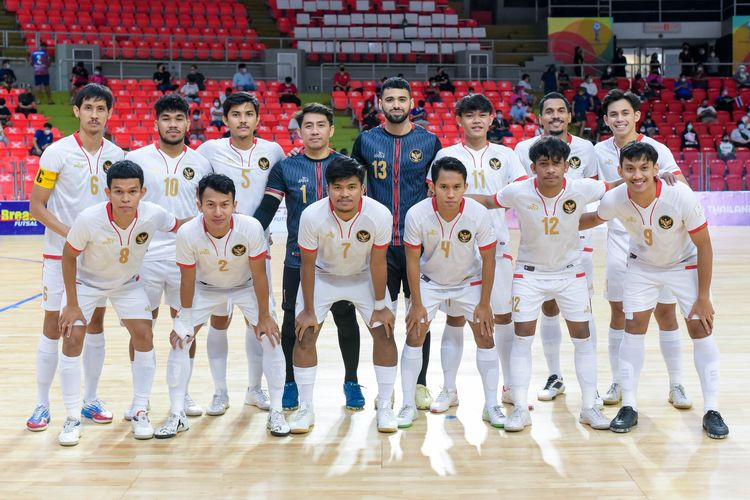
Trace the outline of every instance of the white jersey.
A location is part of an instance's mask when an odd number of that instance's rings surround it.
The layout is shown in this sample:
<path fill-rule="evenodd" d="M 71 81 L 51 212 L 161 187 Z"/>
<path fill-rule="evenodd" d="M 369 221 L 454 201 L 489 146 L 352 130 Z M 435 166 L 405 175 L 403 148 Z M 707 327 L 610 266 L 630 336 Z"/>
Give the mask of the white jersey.
<path fill-rule="evenodd" d="M 565 174 L 568 179 L 595 178 L 598 176 L 597 163 L 593 144 L 589 141 L 568 133 L 568 139 L 567 143 L 570 148 L 570 153 L 567 159 L 569 169 Z M 536 175 L 531 170 L 531 161 L 529 157 L 530 148 L 544 136 L 538 136 L 519 142 L 515 147 L 515 153 L 525 170 L 528 176 Z"/>
<path fill-rule="evenodd" d="M 300 218 L 298 237 L 298 243 L 302 252 L 317 252 L 316 261 L 316 272 L 342 276 L 349 276 L 366 272 L 369 268 L 372 247 L 381 248 L 389 246 L 391 241 L 393 220 L 391 213 L 385 206 L 371 198 L 362 196 L 357 214 L 349 221 L 342 220 L 335 213 L 328 197 L 323 198 L 304 209 Z"/>
<path fill-rule="evenodd" d="M 511 183 L 525 179 L 527 175 L 517 157 L 511 149 L 505 146 L 492 143 L 488 143 L 486 147 L 476 151 L 461 143 L 439 150 L 434 160 L 444 157 L 454 157 L 463 163 L 467 170 L 467 178 L 468 188 L 465 194 L 475 194 L 492 195 L 498 192 Z M 510 257 L 510 237 L 504 209 L 490 211 L 490 217 L 492 221 L 497 242 L 497 258 Z M 431 180 L 431 170 L 427 178 Z"/>
<path fill-rule="evenodd" d="M 101 147 L 93 155 L 84 149 L 77 132 L 51 144 L 43 153 L 40 159 L 40 169 L 34 183 L 52 190 L 46 208 L 63 224 L 71 226 L 78 215 L 85 209 L 100 202 L 107 201 L 104 190 L 106 186 L 106 171 L 111 164 L 124 158 L 123 150 L 104 138 Z M 49 258 L 61 258 L 66 238 L 46 228 L 44 238 L 43 256 Z"/>
<path fill-rule="evenodd" d="M 159 149 L 158 144 L 154 143 L 128 153 L 125 158 L 138 164 L 144 170 L 144 185 L 147 189 L 144 200 L 158 204 L 181 220 L 196 216 L 198 212 L 196 203 L 198 184 L 201 178 L 211 173 L 211 166 L 207 159 L 185 145 L 182 153 L 174 159 Z M 168 261 L 174 263 L 176 234 L 172 233 L 157 233 L 145 257 L 145 261 Z"/>
<path fill-rule="evenodd" d="M 694 264 L 697 258 L 697 250 L 689 235 L 707 226 L 707 222 L 702 208 L 696 196 L 689 187 L 680 182 L 671 187 L 660 179 L 657 184 L 655 200 L 645 209 L 631 200 L 626 185 L 621 185 L 607 193 L 602 199 L 597 214 L 603 220 L 608 221 L 616 218 L 624 225 L 630 237 L 629 252 L 636 263 L 667 269 Z"/>
<path fill-rule="evenodd" d="M 580 273 L 581 248 L 579 241 L 578 228 L 581 215 L 586 211 L 586 205 L 600 199 L 608 188 L 604 182 L 591 179 L 563 179 L 562 191 L 554 198 L 544 197 L 537 188 L 538 179 L 534 177 L 524 181 L 512 184 L 496 194 L 495 199 L 499 206 L 514 209 L 518 218 L 521 232 L 521 238 L 517 263 L 518 269 L 539 274 L 553 274 L 558 278 L 561 274 Z"/>
<path fill-rule="evenodd" d="M 73 224 L 67 238 L 68 245 L 82 254 L 78 257 L 77 279 L 87 286 L 100 289 L 114 289 L 136 277 L 148 248 L 156 232 L 167 232 L 176 230 L 178 222 L 174 216 L 158 205 L 141 201 L 134 218 L 129 227 L 123 229 L 117 226 L 113 220 L 111 203 L 105 202 L 97 204 L 82 211 Z"/>
<path fill-rule="evenodd" d="M 452 221 L 445 221 L 438 213 L 435 197 L 418 202 L 406 213 L 404 244 L 409 247 L 424 249 L 420 261 L 420 270 L 424 280 L 443 286 L 456 286 L 470 284 L 481 279 L 482 264 L 480 251 L 493 247 L 497 242 L 489 212 L 484 206 L 470 198 L 464 198 L 457 216 Z"/>
<path fill-rule="evenodd" d="M 212 288 L 229 289 L 252 285 L 252 277 L 249 260 L 265 259 L 268 249 L 262 226 L 257 220 L 249 216 L 233 213 L 228 233 L 221 238 L 216 238 L 208 233 L 202 214 L 184 224 L 177 232 L 176 247 L 176 262 L 179 267 L 196 267 L 196 278 L 200 285 Z"/>
<path fill-rule="evenodd" d="M 230 137 L 206 141 L 196 151 L 208 159 L 214 172 L 226 175 L 233 180 L 236 189 L 237 213 L 252 216 L 262 201 L 270 171 L 277 163 L 285 158 L 284 151 L 278 144 L 259 138 L 255 139 L 251 148 L 247 150 L 241 150 L 233 145 Z"/>

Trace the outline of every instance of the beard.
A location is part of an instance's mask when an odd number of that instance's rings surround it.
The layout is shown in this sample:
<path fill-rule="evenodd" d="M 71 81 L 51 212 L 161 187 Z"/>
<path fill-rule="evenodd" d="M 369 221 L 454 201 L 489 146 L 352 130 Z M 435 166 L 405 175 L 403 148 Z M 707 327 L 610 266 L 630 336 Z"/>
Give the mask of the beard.
<path fill-rule="evenodd" d="M 401 117 L 396 117 L 387 112 L 383 111 L 385 117 L 387 121 L 392 123 L 394 124 L 398 124 L 402 123 L 408 119 L 408 113 L 404 113 Z"/>
<path fill-rule="evenodd" d="M 548 135 L 555 136 L 561 136 L 567 129 L 564 127 L 559 130 L 552 130 L 547 133 Z"/>
<path fill-rule="evenodd" d="M 160 133 L 159 134 L 160 141 L 166 144 L 173 146 L 180 144 L 184 144 L 184 140 L 185 138 L 184 134 L 180 139 L 174 140 L 169 139 L 165 136 Z"/>

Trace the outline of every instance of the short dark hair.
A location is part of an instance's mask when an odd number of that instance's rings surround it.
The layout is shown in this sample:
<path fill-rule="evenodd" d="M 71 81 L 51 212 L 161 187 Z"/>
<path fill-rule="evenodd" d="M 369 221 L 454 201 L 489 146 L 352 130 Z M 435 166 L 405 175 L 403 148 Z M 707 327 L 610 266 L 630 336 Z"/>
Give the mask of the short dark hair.
<path fill-rule="evenodd" d="M 231 194 L 233 200 L 236 199 L 236 190 L 235 185 L 231 178 L 223 174 L 218 174 L 215 173 L 204 176 L 199 182 L 198 187 L 198 198 L 201 202 L 203 199 L 203 195 L 206 189 L 210 188 L 222 194 Z"/>
<path fill-rule="evenodd" d="M 455 114 L 460 117 L 469 112 L 483 112 L 493 114 L 494 108 L 489 99 L 484 94 L 472 94 L 463 97 L 456 103 Z"/>
<path fill-rule="evenodd" d="M 238 69 L 246 68 L 246 64 L 242 63 L 238 64 Z"/>
<path fill-rule="evenodd" d="M 458 172 L 463 178 L 465 183 L 467 178 L 467 172 L 466 168 L 462 162 L 454 157 L 447 156 L 439 159 L 434 162 L 431 167 L 431 176 L 433 183 L 436 182 L 441 171 L 449 171 Z"/>
<path fill-rule="evenodd" d="M 418 106 L 420 107 L 424 107 L 426 104 L 427 103 L 423 100 L 419 100 L 418 102 Z"/>
<path fill-rule="evenodd" d="M 530 76 L 528 73 L 524 73 L 523 75 L 522 73 L 521 79 L 524 80 L 527 78 L 531 77 Z"/>
<path fill-rule="evenodd" d="M 186 79 L 188 83 L 195 83 L 196 80 L 194 75 L 188 74 Z"/>
<path fill-rule="evenodd" d="M 5 59 L 3 60 L 2 61 L 3 66 L 5 64 L 10 64 L 10 61 L 8 59 Z"/>
<path fill-rule="evenodd" d="M 532 163 L 536 163 L 540 158 L 545 157 L 553 161 L 566 160 L 570 152 L 570 147 L 559 138 L 552 136 L 545 136 L 536 142 L 529 150 L 529 157 Z"/>
<path fill-rule="evenodd" d="M 319 103 L 309 103 L 304 106 L 296 113 L 295 112 L 294 118 L 301 127 L 304 117 L 308 114 L 320 114 L 325 116 L 331 126 L 334 124 L 334 116 L 333 111 L 329 107 Z"/>
<path fill-rule="evenodd" d="M 234 92 L 227 96 L 223 104 L 223 113 L 224 117 L 227 117 L 232 107 L 244 104 L 248 102 L 252 104 L 257 115 L 259 112 L 260 105 L 256 96 L 244 91 Z"/>
<path fill-rule="evenodd" d="M 166 112 L 183 112 L 186 117 L 189 113 L 189 105 L 185 98 L 177 94 L 173 93 L 163 95 L 155 102 L 154 107 L 157 119 L 158 119 L 160 115 Z"/>
<path fill-rule="evenodd" d="M 94 83 L 88 83 L 79 90 L 76 95 L 74 101 L 74 106 L 80 108 L 85 100 L 92 100 L 96 101 L 103 100 L 105 103 L 108 110 L 112 109 L 114 100 L 112 92 L 105 86 Z"/>
<path fill-rule="evenodd" d="M 625 159 L 632 160 L 637 160 L 644 159 L 649 162 L 656 164 L 658 160 L 658 153 L 652 145 L 641 141 L 632 141 L 623 147 L 620 152 L 620 167 Z"/>
<path fill-rule="evenodd" d="M 4 98 L 0 97 L 0 106 L 4 106 L 6 104 L 6 100 Z"/>
<path fill-rule="evenodd" d="M 43 128 L 53 128 L 53 127 L 52 123 L 48 122 L 46 122 L 43 124 Z"/>
<path fill-rule="evenodd" d="M 564 102 L 568 113 L 572 113 L 572 108 L 571 104 L 566 97 L 562 94 L 558 92 L 551 92 L 543 96 L 539 103 L 539 113 L 542 114 L 544 109 L 544 107 L 547 101 L 555 99 L 559 99 Z"/>
<path fill-rule="evenodd" d="M 107 187 L 111 188 L 112 181 L 116 179 L 138 179 L 141 187 L 143 187 L 144 181 L 144 176 L 142 168 L 137 164 L 130 160 L 121 160 L 112 164 L 106 172 L 106 177 Z"/>
<path fill-rule="evenodd" d="M 629 102 L 634 112 L 639 111 L 641 102 L 639 98 L 630 91 L 623 91 L 616 88 L 611 90 L 610 90 L 602 101 L 602 111 L 605 116 L 608 112 L 608 109 L 611 104 L 615 102 L 623 99 Z"/>
<path fill-rule="evenodd" d="M 393 77 L 386 79 L 382 86 L 381 91 L 381 95 L 388 89 L 403 89 L 407 91 L 411 97 L 411 88 L 409 84 L 405 79 L 398 77 Z"/>
<path fill-rule="evenodd" d="M 330 185 L 337 181 L 355 176 L 361 183 L 364 183 L 365 175 L 365 168 L 352 158 L 347 156 L 339 155 L 331 161 L 326 169 L 325 174 L 326 183 Z"/>
<path fill-rule="evenodd" d="M 292 78 L 289 76 L 288 76 L 284 78 L 285 83 L 290 83 L 292 82 Z"/>

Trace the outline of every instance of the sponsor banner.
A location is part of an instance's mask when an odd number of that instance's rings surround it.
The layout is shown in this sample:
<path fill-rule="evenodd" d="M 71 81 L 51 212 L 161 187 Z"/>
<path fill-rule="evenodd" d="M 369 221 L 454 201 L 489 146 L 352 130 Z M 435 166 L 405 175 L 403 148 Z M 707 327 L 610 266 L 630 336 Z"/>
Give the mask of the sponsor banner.
<path fill-rule="evenodd" d="M 724 192 L 696 192 L 699 198 L 703 207 L 707 219 L 710 225 L 721 226 L 750 226 L 750 191 L 726 191 Z"/>
<path fill-rule="evenodd" d="M 612 18 L 607 17 L 571 18 L 548 18 L 548 41 L 549 51 L 553 56 L 555 60 L 567 65 L 572 64 L 575 47 L 582 47 L 584 54 L 584 61 L 588 64 L 600 64 L 604 61 L 608 62 L 612 60 L 614 53 L 614 46 L 613 23 Z"/>
<path fill-rule="evenodd" d="M 732 59 L 734 64 L 746 63 L 750 62 L 750 16 L 732 16 Z"/>
<path fill-rule="evenodd" d="M 44 233 L 44 226 L 30 215 L 29 210 L 29 200 L 22 200 L 20 201 L 0 201 L 0 235 L 38 235 Z"/>

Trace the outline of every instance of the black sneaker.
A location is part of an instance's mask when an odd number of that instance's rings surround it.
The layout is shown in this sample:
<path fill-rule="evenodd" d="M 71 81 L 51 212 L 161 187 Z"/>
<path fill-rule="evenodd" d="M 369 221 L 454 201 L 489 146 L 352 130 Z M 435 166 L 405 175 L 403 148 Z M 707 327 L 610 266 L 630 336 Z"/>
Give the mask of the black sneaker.
<path fill-rule="evenodd" d="M 610 426 L 610 430 L 617 433 L 625 433 L 629 432 L 633 426 L 637 425 L 638 419 L 638 413 L 630 405 L 621 407 L 616 416 L 611 422 Z"/>
<path fill-rule="evenodd" d="M 714 410 L 710 410 L 703 416 L 703 428 L 709 438 L 718 439 L 723 439 L 727 437 L 729 432 L 728 428 L 719 412 Z"/>
<path fill-rule="evenodd" d="M 556 374 L 549 376 L 543 389 L 537 392 L 537 398 L 541 401 L 550 401 L 555 399 L 559 395 L 565 393 L 565 387 L 563 381 L 563 379 Z"/>

